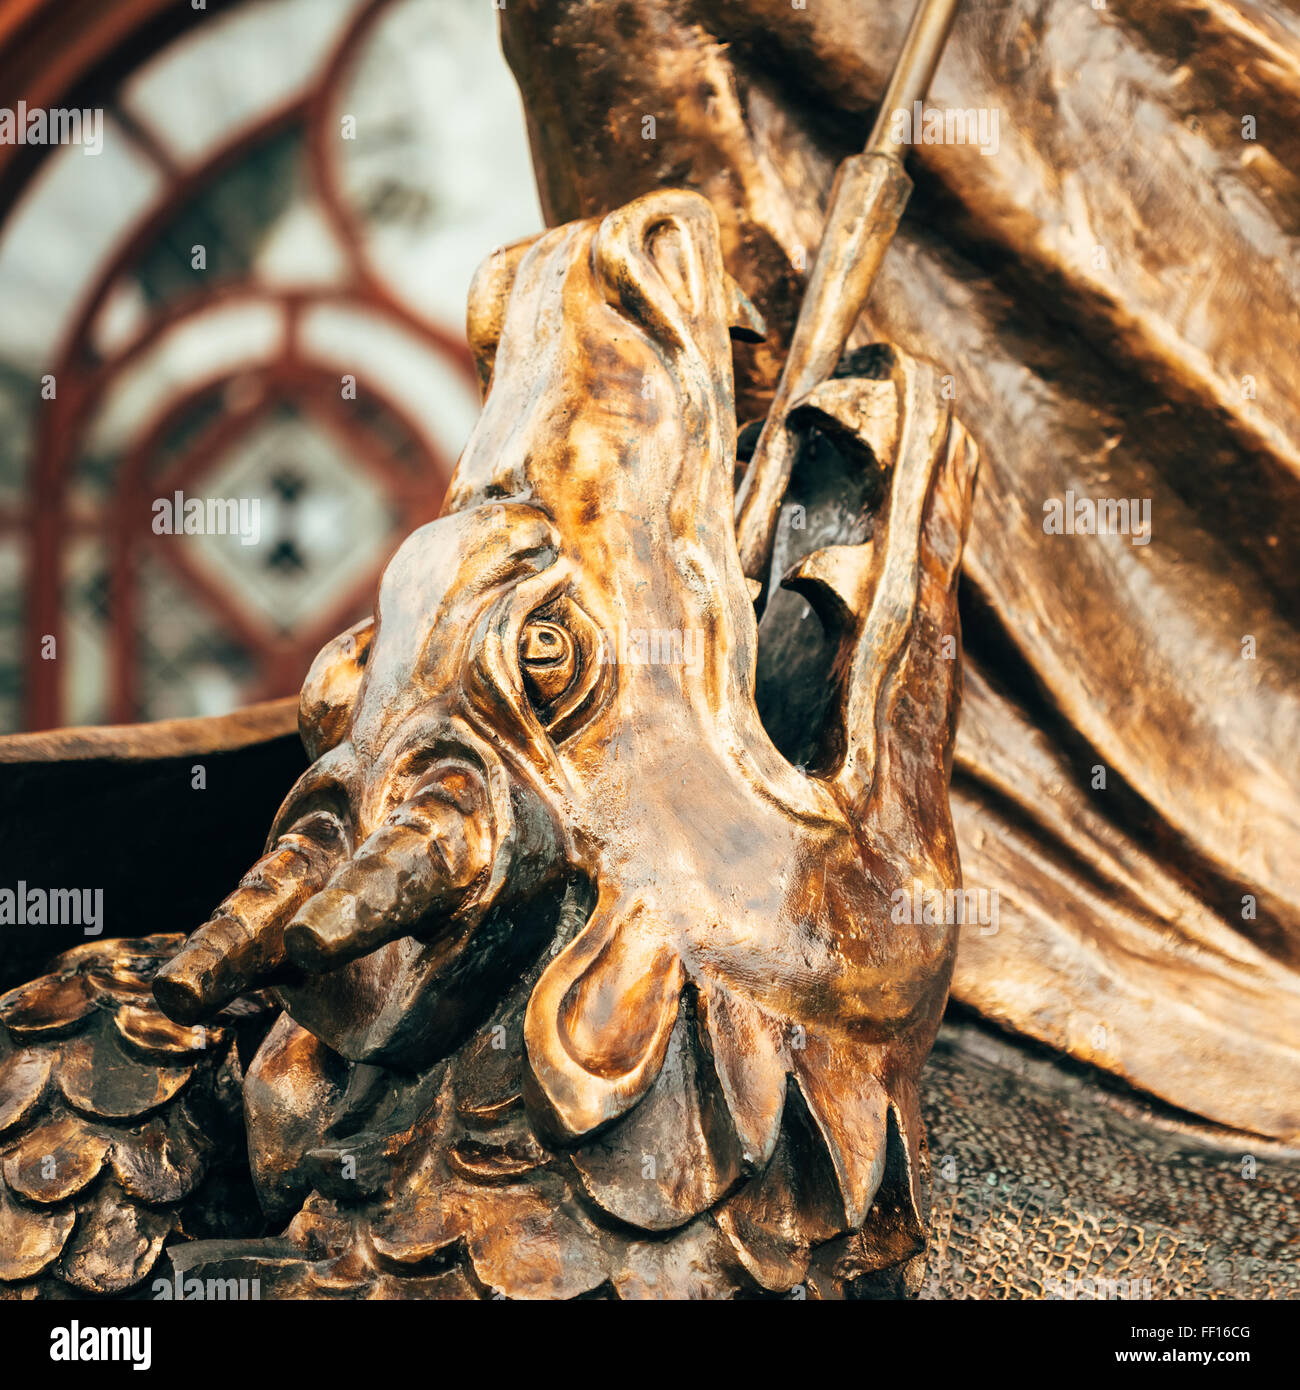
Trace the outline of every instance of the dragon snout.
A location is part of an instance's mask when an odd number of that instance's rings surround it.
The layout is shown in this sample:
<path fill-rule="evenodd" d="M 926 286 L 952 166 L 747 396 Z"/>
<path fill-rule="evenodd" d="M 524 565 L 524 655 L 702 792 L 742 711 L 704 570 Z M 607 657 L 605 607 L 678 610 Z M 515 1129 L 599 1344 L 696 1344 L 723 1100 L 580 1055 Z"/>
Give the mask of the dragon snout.
<path fill-rule="evenodd" d="M 432 933 L 461 918 L 484 897 L 502 838 L 485 776 L 477 769 L 460 762 L 441 765 L 359 845 L 353 855 L 334 869 L 325 885 L 298 909 L 284 931 L 285 951 L 289 962 L 311 972 L 326 970 L 366 954 L 393 939 L 425 927 Z"/>
<path fill-rule="evenodd" d="M 550 880 L 564 861 L 556 822 L 539 799 L 484 750 L 449 750 L 419 774 L 400 802 L 367 826 L 358 844 L 342 813 L 323 809 L 309 784 L 298 814 L 288 802 L 280 835 L 236 889 L 155 978 L 154 993 L 165 1012 L 179 1021 L 194 1022 L 213 1015 L 240 993 L 274 983 L 293 992 L 407 936 L 444 951 L 449 962 L 472 950 L 476 925 L 498 904 L 530 896 Z"/>

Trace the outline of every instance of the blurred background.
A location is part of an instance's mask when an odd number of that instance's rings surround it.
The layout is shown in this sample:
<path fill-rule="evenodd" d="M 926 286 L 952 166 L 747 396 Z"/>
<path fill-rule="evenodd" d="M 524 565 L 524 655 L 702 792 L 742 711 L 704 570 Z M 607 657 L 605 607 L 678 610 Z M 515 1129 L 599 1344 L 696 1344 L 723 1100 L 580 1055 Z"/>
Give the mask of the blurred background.
<path fill-rule="evenodd" d="M 316 649 L 371 610 L 378 574 L 403 536 L 437 512 L 448 476 L 478 411 L 463 329 L 466 290 L 476 265 L 496 247 L 541 228 L 519 99 L 499 47 L 490 0 L 211 0 L 200 10 L 178 0 L 0 0 L 0 107 L 104 109 L 103 150 L 0 144 L 0 731 L 225 713 L 243 704 L 295 692 Z M 184 497 L 257 500 L 260 523 L 255 545 L 236 535 L 155 535 L 154 501 Z"/>

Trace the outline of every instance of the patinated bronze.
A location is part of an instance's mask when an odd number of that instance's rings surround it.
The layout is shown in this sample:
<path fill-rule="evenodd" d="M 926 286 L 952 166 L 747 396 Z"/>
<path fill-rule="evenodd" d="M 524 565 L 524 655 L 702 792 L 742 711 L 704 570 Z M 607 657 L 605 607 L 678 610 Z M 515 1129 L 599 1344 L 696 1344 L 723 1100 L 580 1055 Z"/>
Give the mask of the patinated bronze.
<path fill-rule="evenodd" d="M 179 1024 L 198 1025 L 242 995 L 269 985 L 286 1010 L 251 1064 L 244 1090 L 255 1179 L 265 1208 L 289 1218 L 292 1250 L 186 1248 L 187 1267 L 252 1260 L 280 1271 L 263 1288 L 429 1295 L 478 1287 L 508 1294 L 789 1292 L 824 1245 L 817 1288 L 829 1294 L 905 1262 L 923 1246 L 922 1131 L 915 1083 L 943 1011 L 957 931 L 947 915 L 899 913 L 917 888 L 940 899 L 961 883 L 945 788 L 958 694 L 956 580 L 975 469 L 974 449 L 942 400 L 937 372 L 889 349 L 814 392 L 792 412 L 854 444 L 844 463 L 878 492 L 869 539 L 811 550 L 784 579 L 814 600 L 839 645 L 827 686 L 836 692 L 809 768 L 792 766 L 771 743 L 755 708 L 756 621 L 731 519 L 736 452 L 730 332 L 760 333 L 758 317 L 723 267 L 716 216 L 700 195 L 665 191 L 493 257 L 474 286 L 468 324 L 488 395 L 440 519 L 411 536 L 387 569 L 374 622 L 326 647 L 307 679 L 299 712 L 304 743 L 315 760 L 278 813 L 266 857 L 153 981 L 156 997 Z M 38 1006 L 22 991 L 2 1007 L 16 1019 Z M 891 1199 L 874 1225 L 868 1218 L 883 1181 Z"/>
<path fill-rule="evenodd" d="M 415 1297 L 1060 1296 L 1060 1285 L 1103 1269 L 1157 1282 L 1143 1297 L 1243 1291 L 1295 1297 L 1293 1155 L 1300 1128 L 1300 1017 L 1295 914 L 1295 636 L 1273 610 L 1296 576 L 1276 541 L 1296 515 L 1280 330 L 1263 287 L 1239 291 L 1273 335 L 1250 359 L 1217 307 L 1168 275 L 1189 235 L 1156 148 L 1098 164 L 1063 132 L 1063 110 L 1097 141 L 1109 99 L 1099 84 L 1059 87 L 1062 70 L 1126 72 L 1174 125 L 1197 104 L 1185 85 L 1143 64 L 1178 28 L 1170 6 L 1122 22 L 1050 4 L 1029 21 L 974 4 L 959 18 L 935 90 L 941 101 L 1000 113 L 1004 160 L 942 142 L 915 151 L 919 209 L 899 225 L 911 186 L 888 120 L 924 97 L 956 6 L 906 3 L 511 0 L 501 30 L 523 94 L 550 231 L 490 257 L 472 288 L 468 328 L 486 402 L 439 519 L 410 537 L 384 575 L 376 615 L 319 654 L 295 711 L 309 765 L 276 815 L 264 855 L 198 932 L 80 947 L 0 1002 L 0 1292 L 123 1292 L 192 1279 L 257 1279 L 262 1297 Z M 276 747 L 230 726 L 61 736 L 0 751 L 9 762 L 162 760 L 177 749 Z M 1154 495 L 1157 531 L 1065 545 L 1042 520 L 1053 500 Z M 922 1120 L 921 1075 L 952 981 L 955 997 L 993 1022 L 1096 1068 L 1083 1075 L 950 1025 Z M 977 639 L 959 740 L 959 571 L 972 507 L 961 607 Z M 1237 48 L 1264 40 L 1207 18 L 1207 81 Z M 957 930 L 963 886 L 1001 895 L 1001 919 Z M 1209 533 L 1207 510 L 1270 534 L 1255 554 Z M 1238 224 L 1198 193 L 1196 233 L 1222 249 Z M 1184 127 L 1204 160 L 1227 159 L 1225 129 Z M 1276 391 L 1266 406 L 1229 389 L 1250 365 Z M 256 1202 L 230 1159 L 245 1126 Z M 926 1122 L 943 1135 L 933 1208 Z M 268 708 L 251 723 L 283 732 L 290 712 Z"/>
<path fill-rule="evenodd" d="M 0 1007 L 0 1141 L 4 1152 L 0 1173 L 0 1298 L 116 1296 L 141 1288 L 157 1271 L 165 1243 L 221 1234 L 232 1224 L 255 1228 L 261 1217 L 248 1189 L 243 1153 L 239 1045 L 264 1034 L 268 1008 L 257 1000 L 243 1000 L 201 1028 L 180 1027 L 160 1014 L 149 989 L 156 970 L 175 952 L 180 939 L 175 935 L 87 943 L 60 956 L 44 977 L 5 995 Z"/>
<path fill-rule="evenodd" d="M 1181 1111 L 1293 1145 L 1300 1136 L 1300 756 L 1300 644 L 1296 637 L 1300 432 L 1295 416 L 1297 323 L 1294 77 L 1300 34 L 1287 6 L 1195 9 L 1163 0 L 1098 8 L 1060 0 L 1029 12 L 990 1 L 961 7 L 931 89 L 936 109 L 987 117 L 990 140 L 913 137 L 908 166 L 918 189 L 848 344 L 884 337 L 942 366 L 955 407 L 979 445 L 982 463 L 964 575 L 967 701 L 955 755 L 953 806 L 966 880 L 999 894 L 999 929 L 962 933 L 953 995 L 988 1019 L 1115 1076 Z M 669 1 L 591 7 L 576 0 L 522 0 L 502 14 L 503 44 L 523 94 L 545 213 L 554 222 L 600 213 L 671 179 L 706 194 L 718 214 L 728 266 L 768 322 L 768 338 L 736 355 L 740 420 L 764 419 L 774 396 L 837 171 L 871 129 L 914 8 L 909 0 L 824 0 L 796 9 L 783 0 Z M 788 642 L 760 644 L 759 707 L 796 729 L 804 708 L 776 710 L 790 678 Z M 1150 518 L 1125 534 L 1088 534 L 1087 515 L 1122 501 Z M 1052 510 L 1083 505 L 1084 526 L 1051 529 Z M 778 594 L 772 635 L 800 617 Z M 654 140 L 643 138 L 641 112 L 659 112 Z"/>

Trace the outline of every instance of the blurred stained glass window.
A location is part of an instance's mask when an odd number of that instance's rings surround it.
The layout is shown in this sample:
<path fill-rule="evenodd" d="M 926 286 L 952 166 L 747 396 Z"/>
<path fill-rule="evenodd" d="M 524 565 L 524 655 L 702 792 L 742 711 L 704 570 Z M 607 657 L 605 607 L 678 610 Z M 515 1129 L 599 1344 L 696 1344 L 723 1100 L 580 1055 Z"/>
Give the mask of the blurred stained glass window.
<path fill-rule="evenodd" d="M 465 294 L 475 265 L 496 247 L 540 227 L 519 102 L 498 47 L 492 7 L 480 0 L 261 0 L 213 5 L 150 45 L 156 0 L 139 0 L 140 30 L 101 55 L 96 96 L 104 111 L 102 152 L 51 148 L 0 215 L 0 729 L 211 714 L 295 690 L 317 648 L 371 610 L 377 575 L 403 535 L 434 514 L 478 406 L 462 330 Z M 86 105 L 73 90 L 59 105 Z"/>

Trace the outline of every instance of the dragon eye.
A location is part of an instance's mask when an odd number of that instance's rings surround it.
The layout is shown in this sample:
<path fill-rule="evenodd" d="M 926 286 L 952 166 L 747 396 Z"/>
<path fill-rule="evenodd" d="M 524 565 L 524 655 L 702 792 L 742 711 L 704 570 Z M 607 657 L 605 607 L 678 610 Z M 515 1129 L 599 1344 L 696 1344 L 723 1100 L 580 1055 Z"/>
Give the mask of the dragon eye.
<path fill-rule="evenodd" d="M 606 636 L 575 598 L 562 595 L 527 617 L 520 632 L 518 660 L 525 691 L 544 730 L 557 743 L 567 740 L 585 726 L 603 706 L 615 677 Z"/>
<path fill-rule="evenodd" d="M 525 686 L 530 697 L 539 706 L 549 706 L 568 689 L 577 674 L 579 663 L 578 647 L 572 635 L 562 626 L 555 622 L 535 619 L 525 625 L 521 638 L 519 655 Z"/>

